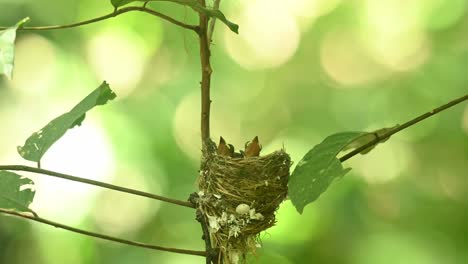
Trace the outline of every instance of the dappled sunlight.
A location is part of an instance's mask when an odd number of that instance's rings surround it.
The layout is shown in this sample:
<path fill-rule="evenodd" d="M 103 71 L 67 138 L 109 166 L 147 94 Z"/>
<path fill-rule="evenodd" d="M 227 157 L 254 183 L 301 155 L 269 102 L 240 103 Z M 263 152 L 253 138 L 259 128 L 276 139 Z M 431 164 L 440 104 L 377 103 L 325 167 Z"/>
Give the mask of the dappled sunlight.
<path fill-rule="evenodd" d="M 402 173 L 406 171 L 411 163 L 411 150 L 407 143 L 396 138 L 392 138 L 390 143 L 382 144 L 377 146 L 369 153 L 364 156 L 359 156 L 355 157 L 349 161 L 350 167 L 352 167 L 358 175 L 363 177 L 369 184 L 380 184 L 392 181 L 393 180 L 402 175 Z"/>
<path fill-rule="evenodd" d="M 115 162 L 112 151 L 112 147 L 108 141 L 105 133 L 96 120 L 88 117 L 86 121 L 81 127 L 70 130 L 58 141 L 52 146 L 42 160 L 42 167 L 51 170 L 80 177 L 106 182 L 110 182 L 115 171 Z M 34 177 L 37 193 L 32 206 L 38 213 L 53 219 L 71 224 L 80 223 L 88 213 L 100 189 L 93 186 L 51 177 L 42 176 L 40 177 Z"/>
<path fill-rule="evenodd" d="M 374 59 L 391 70 L 400 71 L 412 70 L 426 62 L 430 54 L 430 47 L 429 40 L 424 30 L 424 17 L 422 11 L 423 1 L 370 0 L 366 0 L 364 5 L 361 37 L 366 43 Z"/>
<path fill-rule="evenodd" d="M 284 10 L 300 18 L 307 17 L 311 18 L 315 17 L 319 17 L 327 14 L 334 10 L 343 0 L 299 0 L 283 1 L 275 0 L 280 3 L 286 8 Z M 276 2 L 274 1 L 268 1 L 271 2 Z"/>
<path fill-rule="evenodd" d="M 36 95 L 45 96 L 55 84 L 55 80 L 57 77 L 57 69 L 58 65 L 55 44 L 39 34 L 32 34 L 31 33 L 19 37 L 16 45 L 15 62 L 15 67 L 13 73 L 13 77 L 12 84 L 14 88 L 29 96 Z"/>
<path fill-rule="evenodd" d="M 310 149 L 314 144 L 318 144 L 320 139 L 318 135 L 312 136 L 312 137 L 318 139 L 310 142 L 300 138 L 291 136 L 278 136 L 273 140 L 267 144 L 264 144 L 262 151 L 262 153 L 266 154 L 271 153 L 278 150 L 283 149 L 289 154 L 293 163 L 291 167 L 291 171 L 293 171 L 297 164 L 302 158 Z"/>
<path fill-rule="evenodd" d="M 188 95 L 180 101 L 176 109 L 173 121 L 173 135 L 180 150 L 193 160 L 197 162 L 200 158 L 201 152 L 201 145 L 200 140 L 201 136 L 200 131 L 200 117 L 199 113 L 200 105 L 200 97 L 196 94 L 193 93 Z"/>
<path fill-rule="evenodd" d="M 193 160 L 199 160 L 201 154 L 200 133 L 200 117 L 199 113 L 200 103 L 200 98 L 198 94 L 192 93 L 183 98 L 177 106 L 173 122 L 173 133 L 179 148 Z M 218 104 L 216 104 L 224 107 L 216 107 L 216 111 L 213 111 L 211 116 L 213 140 L 217 142 L 220 136 L 223 136 L 229 142 L 234 144 L 237 148 L 244 147 L 238 144 L 246 139 L 240 134 L 240 116 L 238 112 L 232 110 L 229 106 L 233 107 L 236 105 L 217 101 Z"/>
<path fill-rule="evenodd" d="M 339 88 L 356 87 L 356 85 L 364 84 L 369 82 L 378 80 L 385 76 L 385 72 L 368 56 L 366 49 L 361 42 L 349 30 L 341 29 L 328 32 L 321 44 L 320 56 L 322 67 L 331 79 L 340 85 L 335 87 Z"/>
<path fill-rule="evenodd" d="M 130 94 L 137 88 L 137 84 L 142 76 L 144 67 L 147 59 L 147 53 L 143 38 L 129 30 L 109 28 L 95 34 L 89 41 L 87 49 L 88 60 L 98 78 L 107 81 L 118 95 L 118 100 Z"/>
<path fill-rule="evenodd" d="M 85 0 L 67 3 L 55 0 L 33 1 L 0 0 L 0 26 L 10 26 L 23 17 L 32 17 L 26 28 L 68 24 L 107 15 L 108 19 L 80 27 L 55 30 L 21 30 L 17 32 L 15 66 L 12 80 L 0 76 L 0 164 L 38 166 L 22 158 L 16 151 L 33 132 L 67 111 L 105 80 L 117 95 L 116 100 L 90 111 L 81 126 L 71 129 L 44 154 L 41 165 L 45 169 L 183 201 L 192 193 L 202 191 L 198 206 L 203 207 L 214 238 L 222 234 L 231 242 L 250 235 L 245 226 L 265 225 L 244 247 L 256 253 L 246 256 L 248 264 L 410 264 L 463 263 L 468 257 L 466 241 L 468 215 L 467 211 L 468 109 L 466 101 L 399 132 L 364 155 L 359 153 L 341 164 L 352 171 L 346 174 L 336 160 L 352 149 L 336 154 L 351 141 L 360 135 L 357 131 L 370 132 L 400 124 L 465 94 L 468 78 L 468 0 L 249 0 L 221 1 L 220 10 L 229 21 L 239 25 L 239 34 L 234 34 L 218 16 L 209 54 L 211 59 L 211 90 L 210 137 L 217 144 L 221 136 L 238 151 L 249 149 L 249 155 L 256 156 L 260 147 L 254 139 L 257 135 L 262 148 L 259 157 L 232 160 L 218 155 L 208 157 L 221 161 L 215 165 L 201 163 L 201 108 L 200 87 L 203 70 L 209 70 L 200 53 L 199 34 L 144 12 L 143 5 L 197 29 L 200 22 L 196 9 L 169 1 L 131 2 L 115 10 L 110 1 Z M 135 195 L 30 172 L 13 171 L 35 182 L 36 197 L 30 208 L 42 218 L 88 231 L 159 246 L 200 251 L 205 249 L 201 228 L 193 209 Z M 155 251 L 92 238 L 2 214 L 0 218 L 0 263 L 75 264 L 109 263 L 122 264 L 206 263 L 203 257 Z M 287 158 L 272 163 L 265 155 L 281 149 L 288 153 L 292 162 L 289 172 L 297 174 L 287 179 Z M 266 218 L 261 201 L 267 195 L 279 199 L 267 209 L 278 213 L 274 218 Z M 336 135 L 315 149 L 317 156 L 303 157 L 330 135 Z M 0 42 L 0 73 L 5 55 L 11 57 Z M 277 173 L 276 163 L 285 174 L 268 176 L 264 168 Z M 276 179 L 281 181 L 281 196 L 274 192 Z M 252 165 L 253 173 L 245 173 L 244 164 Z M 236 211 L 246 205 L 254 211 Z M 207 0 L 208 9 L 215 0 Z"/>
<path fill-rule="evenodd" d="M 262 0 L 253 2 L 246 6 L 240 16 L 233 17 L 242 27 L 240 36 L 233 34 L 228 29 L 224 29 L 224 45 L 231 58 L 244 68 L 252 70 L 257 69 L 263 69 L 279 67 L 288 61 L 295 53 L 298 48 L 301 34 L 294 16 L 284 12 L 283 8 L 279 1 L 273 1 Z"/>
<path fill-rule="evenodd" d="M 96 224 L 99 229 L 106 233 L 120 236 L 130 234 L 134 235 L 139 229 L 150 221 L 159 211 L 160 207 L 160 203 L 150 199 L 129 195 L 121 192 L 111 191 L 101 192 L 98 200 L 93 205 L 95 207 L 92 214 Z M 119 186 L 123 186 L 145 192 L 162 194 L 162 186 L 152 184 L 144 177 L 139 169 L 130 167 L 126 168 L 119 166 L 118 171 L 112 183 Z M 163 171 L 155 169 L 154 172 L 159 178 L 164 178 Z"/>

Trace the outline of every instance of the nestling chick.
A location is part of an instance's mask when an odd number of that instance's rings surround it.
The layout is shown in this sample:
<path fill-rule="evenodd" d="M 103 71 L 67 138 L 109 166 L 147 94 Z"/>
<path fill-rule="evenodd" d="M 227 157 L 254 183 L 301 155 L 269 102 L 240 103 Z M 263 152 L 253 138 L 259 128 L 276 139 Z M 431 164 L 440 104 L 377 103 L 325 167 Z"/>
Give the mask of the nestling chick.
<path fill-rule="evenodd" d="M 234 152 L 233 154 L 233 158 L 244 158 L 244 153 L 241 149 L 240 152 Z"/>
<path fill-rule="evenodd" d="M 245 145 L 245 151 L 244 153 L 245 157 L 250 157 L 259 156 L 262 147 L 259 143 L 258 136 L 255 136 L 255 137 L 251 142 L 247 142 Z"/>
<path fill-rule="evenodd" d="M 223 137 L 220 137 L 219 145 L 218 146 L 217 150 L 217 154 L 220 155 L 232 157 L 234 156 L 234 146 L 230 144 L 226 144 L 226 142 Z"/>

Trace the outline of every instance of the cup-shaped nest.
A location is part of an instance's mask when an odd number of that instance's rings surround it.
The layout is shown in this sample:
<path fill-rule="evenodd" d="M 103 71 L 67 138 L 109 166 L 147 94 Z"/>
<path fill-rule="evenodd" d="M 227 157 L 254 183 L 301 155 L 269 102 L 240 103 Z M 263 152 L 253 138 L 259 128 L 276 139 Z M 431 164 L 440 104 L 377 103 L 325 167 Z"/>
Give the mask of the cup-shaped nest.
<path fill-rule="evenodd" d="M 211 237 L 212 247 L 220 249 L 219 260 L 226 264 L 244 262 L 247 253 L 255 253 L 255 249 L 259 246 L 259 233 L 275 225 L 275 213 L 281 202 L 287 197 L 287 187 L 291 162 L 290 156 L 283 150 L 279 150 L 268 155 L 259 157 L 234 158 L 205 152 L 202 162 L 199 180 L 199 208 L 204 214 L 208 224 Z"/>

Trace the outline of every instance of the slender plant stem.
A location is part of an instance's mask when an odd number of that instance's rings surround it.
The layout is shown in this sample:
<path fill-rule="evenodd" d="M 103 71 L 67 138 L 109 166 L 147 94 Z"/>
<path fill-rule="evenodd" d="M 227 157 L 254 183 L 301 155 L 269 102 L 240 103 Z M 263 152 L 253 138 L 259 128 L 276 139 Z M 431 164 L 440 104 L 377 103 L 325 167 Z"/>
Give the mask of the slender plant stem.
<path fill-rule="evenodd" d="M 213 35 L 214 34 L 214 30 L 216 22 L 216 18 L 214 17 L 213 17 L 210 22 L 209 26 L 208 35 L 208 41 L 211 45 L 212 41 Z M 214 0 L 213 10 L 219 10 L 221 0 Z"/>
<path fill-rule="evenodd" d="M 59 223 L 48 220 L 40 217 L 28 215 L 24 213 L 20 213 L 15 211 L 3 209 L 0 208 L 0 213 L 11 215 L 34 221 L 69 231 L 80 234 L 105 240 L 133 246 L 145 248 L 161 251 L 165 251 L 175 253 L 206 257 L 206 251 L 198 251 L 182 249 L 165 247 L 148 244 L 127 240 L 110 236 L 104 234 L 96 233 L 76 228 Z"/>
<path fill-rule="evenodd" d="M 82 26 L 94 23 L 115 17 L 122 14 L 129 12 L 136 11 L 142 12 L 156 16 L 171 23 L 186 29 L 188 29 L 198 33 L 198 26 L 186 24 L 171 17 L 151 9 L 145 7 L 131 6 L 132 7 L 127 7 L 116 10 L 112 13 L 95 18 L 75 23 L 63 25 L 44 26 L 34 27 L 23 27 L 18 30 L 38 31 L 47 30 L 53 30 L 71 28 Z M 7 27 L 0 27 L 0 30 L 9 28 Z"/>
<path fill-rule="evenodd" d="M 359 147 L 339 159 L 342 163 L 343 162 L 360 153 L 364 150 L 378 143 L 382 140 L 388 138 L 393 135 L 401 131 L 422 121 L 430 117 L 435 115 L 440 112 L 456 105 L 464 101 L 468 100 L 468 94 L 453 100 L 441 106 L 419 116 L 395 128 L 380 136 L 376 137 L 371 141 L 366 144 Z"/>
<path fill-rule="evenodd" d="M 201 86 L 201 134 L 202 148 L 205 149 L 210 145 L 210 108 L 211 104 L 210 93 L 211 78 L 212 70 L 210 60 L 211 53 L 210 52 L 210 42 L 208 34 L 208 29 L 209 17 L 200 11 L 199 16 L 199 35 L 200 51 L 201 71 L 202 75 Z M 207 222 L 204 214 L 197 208 L 197 219 L 200 223 L 204 234 L 203 238 L 205 241 L 205 250 L 207 253 L 205 259 L 207 264 L 215 263 L 216 264 L 223 264 L 216 261 L 217 257 L 212 255 L 213 251 L 210 239 L 210 234 L 206 232 L 208 228 Z M 206 0 L 198 0 L 202 7 L 206 7 Z"/>
<path fill-rule="evenodd" d="M 210 91 L 211 78 L 212 70 L 210 60 L 210 49 L 207 31 L 209 18 L 204 13 L 199 13 L 199 37 L 200 47 L 201 69 L 202 73 L 201 88 L 201 128 L 202 144 L 205 144 L 210 138 L 210 104 L 211 106 Z M 201 5 L 204 7 L 206 6 L 205 0 L 199 0 Z"/>
<path fill-rule="evenodd" d="M 124 187 L 114 185 L 93 180 L 78 177 L 38 168 L 31 167 L 20 165 L 1 165 L 0 170 L 11 171 L 24 171 L 29 172 L 51 176 L 68 180 L 87 184 L 94 185 L 100 187 L 131 194 L 145 197 L 177 205 L 192 208 L 196 208 L 190 202 L 186 201 L 179 200 L 157 195 L 136 190 Z"/>

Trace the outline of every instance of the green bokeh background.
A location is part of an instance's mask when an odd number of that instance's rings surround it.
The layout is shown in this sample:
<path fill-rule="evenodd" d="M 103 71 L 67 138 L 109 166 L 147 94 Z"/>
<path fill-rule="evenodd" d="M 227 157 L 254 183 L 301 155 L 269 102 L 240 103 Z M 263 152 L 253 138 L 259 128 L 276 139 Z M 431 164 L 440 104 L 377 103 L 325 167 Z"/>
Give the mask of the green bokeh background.
<path fill-rule="evenodd" d="M 240 36 L 235 35 L 218 23 L 212 48 L 213 79 L 212 88 L 212 136 L 215 140 L 221 135 L 238 148 L 258 134 L 265 153 L 284 147 L 296 163 L 314 145 L 330 134 L 340 131 L 372 130 L 401 123 L 467 93 L 468 65 L 468 3 L 463 0 L 421 0 L 407 1 L 385 0 L 222 1 L 222 8 L 228 17 L 240 24 Z M 105 79 L 120 97 L 116 101 L 90 113 L 82 127 L 75 129 L 44 157 L 43 167 L 182 199 L 195 190 L 199 155 L 199 92 L 200 68 L 196 35 L 142 13 L 129 13 L 100 23 L 68 30 L 19 33 L 13 81 L 0 78 L 0 164 L 30 164 L 21 160 L 15 149 L 28 135 L 73 106 Z M 388 263 L 397 264 L 468 263 L 468 105 L 464 103 L 399 134 L 367 155 L 355 157 L 345 164 L 354 168 L 346 177 L 338 181 L 300 216 L 288 200 L 279 209 L 277 226 L 262 235 L 263 246 L 251 263 L 340 263 L 347 264 Z M 38 183 L 36 200 L 32 207 L 41 216 L 86 229 L 139 241 L 172 247 L 202 249 L 201 231 L 192 210 L 87 186 L 30 175 Z M 0 263 L 76 264 L 99 263 L 204 263 L 203 258 L 153 251 L 100 241 L 11 217 L 0 216 Z M 0 0 L 0 26 L 10 26 L 26 16 L 32 17 L 29 26 L 71 23 L 111 12 L 113 7 L 106 1 Z M 151 3 L 151 7 L 189 23 L 197 21 L 192 11 L 166 3 Z"/>

